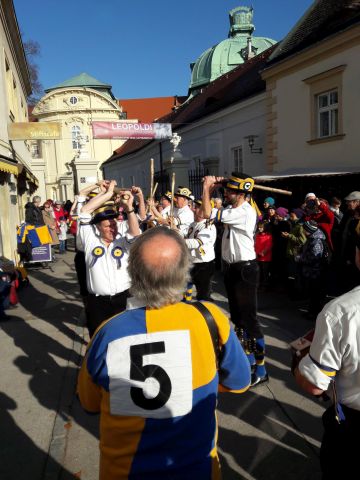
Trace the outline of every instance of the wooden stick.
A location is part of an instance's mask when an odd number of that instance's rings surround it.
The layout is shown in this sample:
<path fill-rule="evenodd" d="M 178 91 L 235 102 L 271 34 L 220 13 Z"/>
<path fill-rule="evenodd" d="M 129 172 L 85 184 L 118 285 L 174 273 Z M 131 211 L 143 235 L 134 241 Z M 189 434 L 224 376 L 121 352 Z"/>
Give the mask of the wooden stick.
<path fill-rule="evenodd" d="M 114 187 L 114 193 L 120 193 L 126 191 L 131 191 L 131 187 Z"/>
<path fill-rule="evenodd" d="M 154 160 L 152 157 L 150 160 L 150 194 L 151 198 L 153 197 L 154 183 Z"/>
<path fill-rule="evenodd" d="M 152 198 L 154 198 L 158 185 L 158 182 L 157 182 L 154 187 L 153 191 L 152 192 Z"/>
<path fill-rule="evenodd" d="M 292 194 L 292 192 L 287 190 L 279 189 L 271 187 L 264 186 L 256 184 L 254 184 L 254 189 L 255 189 L 272 192 L 275 193 L 287 195 L 291 196 Z"/>
<path fill-rule="evenodd" d="M 175 172 L 172 173 L 171 190 L 171 202 L 170 215 L 171 227 L 173 227 L 174 208 L 174 199 L 175 181 Z"/>

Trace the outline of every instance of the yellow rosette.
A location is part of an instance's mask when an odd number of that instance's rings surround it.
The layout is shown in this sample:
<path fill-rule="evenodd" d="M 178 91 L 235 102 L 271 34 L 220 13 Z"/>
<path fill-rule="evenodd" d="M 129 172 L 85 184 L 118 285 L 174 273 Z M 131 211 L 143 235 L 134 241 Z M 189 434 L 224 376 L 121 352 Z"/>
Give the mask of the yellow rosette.
<path fill-rule="evenodd" d="M 98 259 L 103 256 L 105 252 L 105 248 L 101 246 L 98 246 L 94 248 L 91 253 L 93 258 L 92 259 L 90 266 L 90 268 L 94 266 Z"/>
<path fill-rule="evenodd" d="M 111 253 L 113 258 L 117 261 L 117 268 L 119 269 L 121 266 L 121 259 L 124 255 L 124 251 L 119 247 L 114 247 Z"/>

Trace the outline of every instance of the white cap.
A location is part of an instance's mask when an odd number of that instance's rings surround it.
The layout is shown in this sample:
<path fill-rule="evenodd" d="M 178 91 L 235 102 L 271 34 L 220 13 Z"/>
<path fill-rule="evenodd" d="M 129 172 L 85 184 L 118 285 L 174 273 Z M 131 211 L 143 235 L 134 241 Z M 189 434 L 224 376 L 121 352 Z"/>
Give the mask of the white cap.
<path fill-rule="evenodd" d="M 307 193 L 305 197 L 305 201 L 309 199 L 310 198 L 316 199 L 314 198 L 316 198 L 316 194 L 311 192 L 309 193 Z"/>

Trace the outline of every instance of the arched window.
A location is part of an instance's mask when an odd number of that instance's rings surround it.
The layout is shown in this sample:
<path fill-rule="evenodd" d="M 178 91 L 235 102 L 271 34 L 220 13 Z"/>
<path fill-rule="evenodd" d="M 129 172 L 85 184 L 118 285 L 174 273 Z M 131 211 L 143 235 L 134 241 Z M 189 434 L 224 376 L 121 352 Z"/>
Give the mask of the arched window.
<path fill-rule="evenodd" d="M 80 126 L 74 125 L 71 130 L 72 136 L 72 148 L 77 150 L 81 148 L 80 142 L 80 138 L 81 132 Z"/>

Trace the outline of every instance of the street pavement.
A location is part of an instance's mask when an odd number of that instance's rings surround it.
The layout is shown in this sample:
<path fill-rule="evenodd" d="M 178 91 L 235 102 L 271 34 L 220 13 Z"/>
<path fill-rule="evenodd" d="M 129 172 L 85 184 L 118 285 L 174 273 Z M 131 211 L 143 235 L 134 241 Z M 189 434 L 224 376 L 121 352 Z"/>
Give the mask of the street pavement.
<path fill-rule="evenodd" d="M 83 413 L 75 394 L 77 373 L 88 340 L 73 262 L 74 252 L 68 252 L 47 268 L 29 268 L 30 286 L 20 291 L 20 304 L 7 312 L 13 318 L 0 323 L 0 337 L 2 368 L 0 379 L 0 480 L 68 480 L 72 479 L 97 480 L 99 456 L 98 447 L 98 416 Z M 267 346 L 267 363 L 270 379 L 269 384 L 261 385 L 241 395 L 223 393 L 219 395 L 218 413 L 219 433 L 218 443 L 224 480 L 315 480 L 321 478 L 318 456 L 322 432 L 321 415 L 327 405 L 302 393 L 296 385 L 290 371 L 291 358 L 288 343 L 310 329 L 313 325 L 300 314 L 299 304 L 291 302 L 284 293 L 272 292 L 259 295 L 259 316 L 264 329 Z M 213 297 L 221 308 L 228 309 L 220 276 L 216 275 Z"/>

